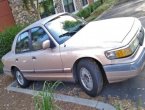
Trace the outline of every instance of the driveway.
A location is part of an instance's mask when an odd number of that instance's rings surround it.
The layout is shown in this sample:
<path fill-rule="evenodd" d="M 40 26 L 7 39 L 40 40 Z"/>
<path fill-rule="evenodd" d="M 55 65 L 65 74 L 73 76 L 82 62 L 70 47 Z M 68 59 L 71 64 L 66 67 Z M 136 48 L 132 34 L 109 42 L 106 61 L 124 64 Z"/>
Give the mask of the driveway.
<path fill-rule="evenodd" d="M 145 16 L 145 1 L 143 0 L 119 0 L 119 2 L 110 10 L 102 16 L 101 17 L 100 19 L 105 19 L 117 17 L 126 17 L 130 16 L 140 18 L 144 16 Z"/>

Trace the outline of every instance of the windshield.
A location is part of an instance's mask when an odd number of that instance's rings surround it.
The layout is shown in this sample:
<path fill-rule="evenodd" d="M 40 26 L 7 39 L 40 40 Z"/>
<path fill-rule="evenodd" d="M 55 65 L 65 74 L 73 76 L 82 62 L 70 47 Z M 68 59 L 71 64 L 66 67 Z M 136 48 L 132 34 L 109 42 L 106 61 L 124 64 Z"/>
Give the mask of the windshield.
<path fill-rule="evenodd" d="M 70 38 L 82 28 L 86 23 L 85 21 L 77 17 L 68 15 L 62 15 L 45 24 L 46 27 L 51 34 L 58 43 L 61 44 L 68 40 Z"/>

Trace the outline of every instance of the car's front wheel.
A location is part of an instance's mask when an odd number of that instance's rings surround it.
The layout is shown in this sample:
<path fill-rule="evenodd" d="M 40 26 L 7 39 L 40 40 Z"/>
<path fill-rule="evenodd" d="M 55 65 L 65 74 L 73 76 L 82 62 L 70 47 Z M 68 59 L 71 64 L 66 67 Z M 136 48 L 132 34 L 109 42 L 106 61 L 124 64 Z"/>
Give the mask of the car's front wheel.
<path fill-rule="evenodd" d="M 88 59 L 85 59 L 81 60 L 78 64 L 77 71 L 79 75 L 78 74 L 79 78 L 79 81 L 82 88 L 87 94 L 94 97 L 102 90 L 103 84 L 103 80 L 101 72 L 98 66 L 95 61 Z"/>
<path fill-rule="evenodd" d="M 15 68 L 14 73 L 16 79 L 18 84 L 19 84 L 19 86 L 24 88 L 28 86 L 29 85 L 29 81 L 26 79 L 25 78 L 19 69 Z"/>

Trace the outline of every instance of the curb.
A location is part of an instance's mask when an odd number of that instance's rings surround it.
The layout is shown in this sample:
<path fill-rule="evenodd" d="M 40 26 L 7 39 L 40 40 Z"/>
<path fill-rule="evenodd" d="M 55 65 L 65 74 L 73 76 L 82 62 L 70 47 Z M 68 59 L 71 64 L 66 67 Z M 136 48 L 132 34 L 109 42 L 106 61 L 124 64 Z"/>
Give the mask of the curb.
<path fill-rule="evenodd" d="M 71 96 L 59 94 L 54 94 L 54 99 L 57 100 L 61 101 L 68 102 L 81 105 L 90 107 L 95 108 L 99 110 L 116 110 L 112 105 L 104 103 L 105 102 L 95 101 L 97 100 L 92 100 L 81 98 Z M 13 87 L 12 86 L 15 82 L 11 83 L 6 89 L 9 91 L 17 92 L 26 94 L 30 95 L 34 95 L 39 94 L 37 93 L 41 91 L 38 91 L 26 89 L 19 88 Z"/>

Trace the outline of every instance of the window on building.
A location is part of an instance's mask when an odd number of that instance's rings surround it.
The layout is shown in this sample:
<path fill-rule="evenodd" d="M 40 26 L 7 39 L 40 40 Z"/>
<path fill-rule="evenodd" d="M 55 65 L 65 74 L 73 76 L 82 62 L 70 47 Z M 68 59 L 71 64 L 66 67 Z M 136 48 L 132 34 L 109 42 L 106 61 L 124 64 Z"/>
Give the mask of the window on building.
<path fill-rule="evenodd" d="M 88 1 L 86 0 L 82 0 L 82 5 L 84 6 L 88 4 Z"/>
<path fill-rule="evenodd" d="M 67 12 L 71 13 L 75 11 L 73 0 L 63 0 L 64 7 L 66 12 Z"/>

